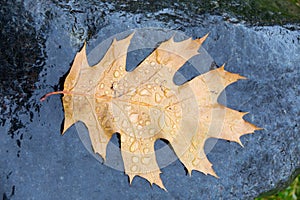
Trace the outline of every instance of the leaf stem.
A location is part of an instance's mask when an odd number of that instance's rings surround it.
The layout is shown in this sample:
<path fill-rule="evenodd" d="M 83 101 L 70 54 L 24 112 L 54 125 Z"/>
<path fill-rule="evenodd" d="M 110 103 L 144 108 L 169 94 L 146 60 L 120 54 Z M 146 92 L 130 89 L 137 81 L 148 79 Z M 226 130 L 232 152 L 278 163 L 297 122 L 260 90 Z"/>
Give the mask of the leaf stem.
<path fill-rule="evenodd" d="M 51 92 L 46 94 L 41 98 L 40 99 L 41 103 L 43 101 L 48 97 L 52 95 L 61 94 L 72 94 L 70 92 L 66 91 L 54 91 L 56 92 Z"/>

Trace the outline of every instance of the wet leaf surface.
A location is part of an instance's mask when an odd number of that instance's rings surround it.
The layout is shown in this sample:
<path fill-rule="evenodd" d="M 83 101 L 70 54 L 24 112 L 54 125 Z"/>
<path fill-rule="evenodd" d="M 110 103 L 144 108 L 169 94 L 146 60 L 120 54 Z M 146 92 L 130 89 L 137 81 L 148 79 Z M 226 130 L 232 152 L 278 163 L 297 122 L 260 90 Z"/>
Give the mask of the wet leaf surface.
<path fill-rule="evenodd" d="M 119 198 L 122 193 L 122 198 L 198 198 L 200 193 L 203 198 L 236 198 L 250 199 L 265 191 L 283 188 L 299 166 L 299 89 L 299 27 L 294 23 L 281 26 L 252 26 L 241 21 L 239 17 L 234 16 L 237 21 L 231 16 L 215 16 L 209 11 L 203 15 L 192 10 L 185 3 L 170 4 L 168 8 L 146 6 L 148 11 L 139 6 L 144 12 L 137 12 L 125 10 L 128 4 L 121 8 L 111 3 L 103 3 L 99 4 L 94 1 L 66 2 L 49 1 L 45 3 L 27 0 L 20 3 L 1 2 L 1 27 L 6 27 L 1 29 L 1 73 L 1 88 L 1 100 L 0 155 L 0 194 L 10 199 L 31 198 L 44 199 L 48 197 L 52 199 L 71 198 Z M 210 36 L 204 46 L 219 66 L 226 61 L 227 70 L 247 76 L 248 80 L 235 83 L 226 89 L 227 107 L 237 110 L 251 112 L 244 119 L 266 129 L 260 134 L 248 135 L 241 138 L 245 148 L 241 149 L 237 144 L 224 141 L 207 140 L 204 148 L 218 175 L 223 178 L 217 179 L 194 172 L 192 178 L 187 177 L 180 162 L 175 162 L 163 170 L 162 179 L 175 181 L 165 183 L 168 190 L 167 194 L 155 187 L 151 191 L 146 181 L 136 178 L 132 186 L 128 188 L 128 182 L 122 173 L 101 165 L 86 151 L 76 134 L 66 134 L 63 138 L 56 134 L 61 131 L 58 125 L 63 121 L 63 111 L 59 96 L 49 99 L 46 106 L 41 106 L 39 99 L 43 94 L 55 90 L 62 90 L 62 84 L 75 55 L 86 39 L 88 43 L 87 53 L 101 41 L 117 33 L 130 29 L 150 26 L 161 27 L 181 31 L 196 38 L 210 32 Z M 210 10 L 204 7 L 199 6 L 199 10 Z M 76 133 L 74 126 L 68 131 Z M 209 148 L 211 143 L 216 143 L 213 149 Z M 160 140 L 154 144 L 159 148 Z"/>

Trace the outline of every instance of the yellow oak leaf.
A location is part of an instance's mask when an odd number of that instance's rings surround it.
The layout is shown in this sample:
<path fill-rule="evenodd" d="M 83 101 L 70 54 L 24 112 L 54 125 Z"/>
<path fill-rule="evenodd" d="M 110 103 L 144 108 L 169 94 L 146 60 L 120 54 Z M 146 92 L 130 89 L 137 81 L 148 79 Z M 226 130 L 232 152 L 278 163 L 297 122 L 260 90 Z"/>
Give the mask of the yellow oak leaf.
<path fill-rule="evenodd" d="M 165 188 L 160 177 L 161 172 L 156 160 L 154 144 L 157 139 L 164 139 L 168 141 L 178 158 L 184 165 L 190 174 L 194 170 L 217 177 L 204 151 L 205 140 L 211 137 L 224 139 L 236 142 L 242 145 L 239 138 L 243 135 L 261 129 L 243 119 L 245 113 L 230 109 L 218 103 L 217 99 L 221 92 L 230 84 L 245 77 L 225 71 L 224 66 L 200 75 L 181 85 L 174 84 L 173 79 L 174 74 L 192 57 L 199 54 L 198 50 L 208 35 L 196 40 L 188 39 L 177 43 L 172 38 L 162 43 L 144 60 L 131 72 L 126 72 L 126 61 L 127 51 L 134 33 L 119 41 L 114 40 L 101 61 L 90 68 L 87 59 L 85 45 L 76 56 L 64 84 L 64 90 L 60 92 L 54 92 L 47 95 L 62 93 L 65 117 L 63 134 L 73 124 L 78 121 L 82 121 L 88 129 L 94 152 L 106 159 L 106 148 L 112 136 L 116 132 L 120 134 L 121 146 L 121 154 L 124 162 L 125 172 L 129 177 L 131 182 L 136 175 L 142 177 L 164 189 Z"/>

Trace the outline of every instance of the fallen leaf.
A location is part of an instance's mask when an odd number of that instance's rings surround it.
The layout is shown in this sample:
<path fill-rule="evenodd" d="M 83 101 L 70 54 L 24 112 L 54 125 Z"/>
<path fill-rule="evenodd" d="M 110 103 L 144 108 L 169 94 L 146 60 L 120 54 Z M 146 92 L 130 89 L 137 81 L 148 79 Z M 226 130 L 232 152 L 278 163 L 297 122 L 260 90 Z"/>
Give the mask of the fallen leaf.
<path fill-rule="evenodd" d="M 94 152 L 106 159 L 106 147 L 113 134 L 119 132 L 121 141 L 121 152 L 124 163 L 125 172 L 129 177 L 131 182 L 136 175 L 142 177 L 164 189 L 165 188 L 160 177 L 161 172 L 156 160 L 154 144 L 157 139 L 164 139 L 168 141 L 179 159 L 184 165 L 190 174 L 194 170 L 217 177 L 204 151 L 205 140 L 211 137 L 224 139 L 236 142 L 242 145 L 239 138 L 244 134 L 251 133 L 260 129 L 242 119 L 245 113 L 230 109 L 218 103 L 217 99 L 224 88 L 240 79 L 246 79 L 242 76 L 225 71 L 224 66 L 200 75 L 181 85 L 174 85 L 173 78 L 175 72 L 187 62 L 190 58 L 199 54 L 198 50 L 208 35 L 196 40 L 188 39 L 177 43 L 172 38 L 162 43 L 132 72 L 126 72 L 126 62 L 127 50 L 133 34 L 119 41 L 114 40 L 102 60 L 94 66 L 90 67 L 87 60 L 85 45 L 75 58 L 70 71 L 65 81 L 63 91 L 51 93 L 45 96 L 62 93 L 65 116 L 63 133 L 77 121 L 82 121 L 88 129 Z"/>

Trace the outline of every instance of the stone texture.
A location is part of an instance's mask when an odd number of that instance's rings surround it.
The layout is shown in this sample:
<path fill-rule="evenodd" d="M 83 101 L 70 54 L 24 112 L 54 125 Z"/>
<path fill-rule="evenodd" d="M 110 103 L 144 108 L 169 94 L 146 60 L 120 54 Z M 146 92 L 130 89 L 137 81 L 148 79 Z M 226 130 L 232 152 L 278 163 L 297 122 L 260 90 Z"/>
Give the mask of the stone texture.
<path fill-rule="evenodd" d="M 300 170 L 300 139 L 299 134 L 300 110 L 300 32 L 296 25 L 291 29 L 278 26 L 251 26 L 235 21 L 226 21 L 222 17 L 205 14 L 201 15 L 174 4 L 163 8 L 149 6 L 149 10 L 144 12 L 129 10 L 127 4 L 122 11 L 122 6 L 94 1 L 86 1 L 63 3 L 52 1 L 41 3 L 29 0 L 13 4 L 3 1 L 1 7 L 1 88 L 0 165 L 0 195 L 5 199 L 112 199 L 116 198 L 131 199 L 151 198 L 156 199 L 252 199 L 262 193 L 283 188 Z M 117 33 L 131 29 L 151 26 L 183 31 L 187 36 L 200 37 L 210 31 L 210 35 L 204 46 L 219 66 L 226 62 L 226 69 L 249 78 L 226 88 L 227 106 L 238 110 L 251 112 L 246 116 L 247 120 L 265 129 L 242 138 L 245 149 L 234 143 L 212 139 L 207 142 L 207 146 L 216 143 L 212 149 L 208 151 L 208 158 L 213 164 L 219 179 L 196 172 L 189 178 L 179 160 L 162 169 L 162 177 L 169 192 L 165 192 L 156 186 L 152 187 L 142 178 L 135 178 L 132 185 L 128 184 L 128 179 L 123 172 L 115 170 L 99 163 L 85 148 L 77 135 L 76 128 L 72 127 L 64 136 L 60 135 L 63 118 L 62 104 L 59 96 L 54 96 L 41 104 L 38 99 L 45 93 L 60 89 L 63 78 L 70 68 L 70 63 L 86 39 L 88 43 L 88 52 L 105 39 Z M 156 145 L 158 149 L 163 143 L 159 141 Z M 117 143 L 117 137 L 113 137 L 113 142 Z"/>

